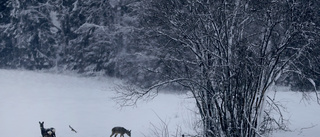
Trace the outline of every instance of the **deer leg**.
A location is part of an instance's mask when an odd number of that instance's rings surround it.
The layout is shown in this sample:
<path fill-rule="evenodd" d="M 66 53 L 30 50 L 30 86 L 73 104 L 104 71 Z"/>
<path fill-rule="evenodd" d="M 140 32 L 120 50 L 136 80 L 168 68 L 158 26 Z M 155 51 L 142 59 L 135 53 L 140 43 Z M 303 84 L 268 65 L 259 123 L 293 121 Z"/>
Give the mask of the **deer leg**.
<path fill-rule="evenodd" d="M 111 137 L 116 133 L 112 132 L 113 133 L 109 136 Z"/>

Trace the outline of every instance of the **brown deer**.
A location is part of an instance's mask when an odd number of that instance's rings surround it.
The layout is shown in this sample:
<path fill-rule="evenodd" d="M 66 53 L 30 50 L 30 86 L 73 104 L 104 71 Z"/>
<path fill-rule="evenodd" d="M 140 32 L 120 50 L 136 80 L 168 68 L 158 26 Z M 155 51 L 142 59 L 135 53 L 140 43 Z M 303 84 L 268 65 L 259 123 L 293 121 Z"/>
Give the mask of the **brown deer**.
<path fill-rule="evenodd" d="M 112 134 L 109 136 L 112 137 L 114 134 L 115 136 L 116 137 L 119 133 L 120 135 L 120 137 L 124 137 L 124 134 L 126 134 L 130 137 L 131 137 L 131 130 L 128 130 L 123 127 L 115 127 L 113 128 L 112 129 Z"/>

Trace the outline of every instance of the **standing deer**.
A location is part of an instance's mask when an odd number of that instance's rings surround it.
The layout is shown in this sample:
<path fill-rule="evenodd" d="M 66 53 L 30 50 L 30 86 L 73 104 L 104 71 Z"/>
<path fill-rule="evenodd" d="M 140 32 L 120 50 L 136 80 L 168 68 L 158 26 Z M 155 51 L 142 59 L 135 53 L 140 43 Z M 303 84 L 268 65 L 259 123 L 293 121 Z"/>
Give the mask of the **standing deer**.
<path fill-rule="evenodd" d="M 51 127 L 52 128 L 44 128 L 44 122 L 41 122 L 39 121 L 41 131 L 42 137 L 56 137 L 55 133 L 55 129 Z"/>
<path fill-rule="evenodd" d="M 115 136 L 116 137 L 119 133 L 120 135 L 120 137 L 124 137 L 124 134 L 126 134 L 130 137 L 131 137 L 131 130 L 128 130 L 123 127 L 115 127 L 113 128 L 112 129 L 112 134 L 109 136 L 112 137 L 114 134 Z"/>

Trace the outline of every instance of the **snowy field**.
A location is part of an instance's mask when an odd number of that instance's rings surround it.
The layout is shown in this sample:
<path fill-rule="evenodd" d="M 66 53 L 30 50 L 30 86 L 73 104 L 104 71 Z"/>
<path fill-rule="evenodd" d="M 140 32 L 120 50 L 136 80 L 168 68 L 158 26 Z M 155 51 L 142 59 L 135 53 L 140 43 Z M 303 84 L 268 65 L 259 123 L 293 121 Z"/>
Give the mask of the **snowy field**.
<path fill-rule="evenodd" d="M 275 133 L 274 133 L 273 137 L 320 137 L 320 106 L 318 103 L 317 105 L 316 97 L 315 93 L 308 93 L 304 94 L 296 92 L 289 92 L 289 88 L 279 88 L 275 98 L 276 98 L 277 102 L 282 104 L 285 109 L 282 112 L 284 116 L 284 118 L 289 120 L 288 125 L 290 131 L 286 132 L 282 131 Z"/>
<path fill-rule="evenodd" d="M 111 128 L 115 126 L 123 126 L 132 131 L 132 137 L 155 137 L 156 127 L 160 129 L 164 129 L 162 121 L 167 125 L 171 137 L 177 132 L 188 134 L 194 134 L 193 123 L 196 118 L 193 111 L 189 111 L 195 109 L 191 99 L 184 95 L 164 94 L 160 94 L 154 100 L 146 102 L 140 101 L 136 107 L 130 107 L 120 108 L 111 97 L 115 97 L 115 83 L 119 83 L 118 80 L 110 78 L 86 78 L 73 75 L 63 75 L 38 72 L 15 70 L 0 70 L 0 129 L 1 137 L 41 137 L 39 125 L 38 121 L 44 121 L 47 128 L 52 127 L 56 128 L 57 137 L 109 137 L 111 133 Z M 320 136 L 320 108 L 315 101 L 306 102 L 301 100 L 301 94 L 287 91 L 287 89 L 281 89 L 287 92 L 277 92 L 276 99 L 288 108 L 283 114 L 292 121 L 289 126 L 292 132 L 282 132 L 276 133 L 272 136 L 279 137 L 298 137 L 302 136 L 309 137 L 316 137 Z M 71 132 L 68 126 L 70 125 L 79 132 L 77 133 Z"/>

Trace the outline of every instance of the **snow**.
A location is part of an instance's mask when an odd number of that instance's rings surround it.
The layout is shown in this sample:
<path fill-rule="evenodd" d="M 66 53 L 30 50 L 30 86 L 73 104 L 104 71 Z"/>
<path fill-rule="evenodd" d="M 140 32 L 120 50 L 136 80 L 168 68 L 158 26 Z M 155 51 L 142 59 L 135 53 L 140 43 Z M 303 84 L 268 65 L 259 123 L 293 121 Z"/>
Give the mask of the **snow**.
<path fill-rule="evenodd" d="M 46 73 L 21 70 L 6 70 L 0 69 L 0 132 L 2 137 L 15 137 L 19 136 L 34 137 L 41 137 L 39 121 L 44 121 L 44 128 L 54 127 L 58 137 L 101 137 L 110 136 L 112 127 L 117 126 L 122 126 L 132 131 L 132 136 L 137 137 L 148 137 L 155 136 L 156 128 L 163 129 L 165 128 L 162 121 L 167 124 L 171 137 L 177 131 L 187 134 L 194 134 L 193 123 L 197 118 L 192 110 L 196 110 L 192 99 L 188 95 L 168 94 L 160 94 L 154 99 L 148 102 L 140 101 L 137 106 L 120 108 L 112 98 L 115 96 L 114 87 L 122 81 L 113 78 L 93 77 L 90 78 L 82 77 L 72 74 L 67 75 Z M 317 137 L 320 129 L 320 116 L 320 107 L 316 103 L 314 99 L 309 102 L 301 101 L 302 94 L 288 91 L 289 90 L 284 88 L 279 90 L 288 92 L 277 92 L 276 99 L 287 107 L 284 117 L 291 119 L 289 127 L 293 132 L 278 132 L 273 135 L 275 137 L 296 137 L 300 136 L 313 137 Z M 70 125 L 79 133 L 73 133 L 68 126 Z"/>
<path fill-rule="evenodd" d="M 57 16 L 57 12 L 53 11 L 50 12 L 50 17 L 52 21 L 52 24 L 58 28 L 61 29 L 61 25 L 59 21 L 58 20 Z"/>
<path fill-rule="evenodd" d="M 151 136 L 153 128 L 151 124 L 161 128 L 161 120 L 165 121 L 174 133 L 177 127 L 190 130 L 192 127 L 185 123 L 194 117 L 193 113 L 189 111 L 192 101 L 184 96 L 178 95 L 159 94 L 154 100 L 146 102 L 140 101 L 136 107 L 128 107 L 120 108 L 112 98 L 115 94 L 114 87 L 119 80 L 108 78 L 90 78 L 68 75 L 50 74 L 41 72 L 37 72 L 16 70 L 0 70 L 0 130 L 1 136 L 8 137 L 24 136 L 31 137 L 41 137 L 40 130 L 39 121 L 44 121 L 44 128 L 54 127 L 58 137 L 97 137 L 110 136 L 112 127 L 117 126 L 122 126 L 132 131 L 132 136 Z M 79 132 L 77 133 L 71 132 L 69 125 Z M 189 133 L 189 131 L 184 131 L 185 133 Z"/>
<path fill-rule="evenodd" d="M 120 1 L 118 0 L 109 0 L 109 3 L 111 6 L 113 8 L 118 5 Z"/>
<path fill-rule="evenodd" d="M 287 132 L 281 131 L 274 133 L 273 137 L 319 137 L 320 125 L 320 116 L 319 118 L 320 110 L 320 106 L 318 103 L 317 105 L 316 97 L 315 93 L 310 93 L 290 92 L 277 92 L 276 95 L 276 99 L 285 107 L 285 111 L 283 111 L 283 114 L 285 118 L 289 120 L 289 129 L 292 131 Z M 282 89 L 282 91 L 288 91 L 288 89 Z"/>

